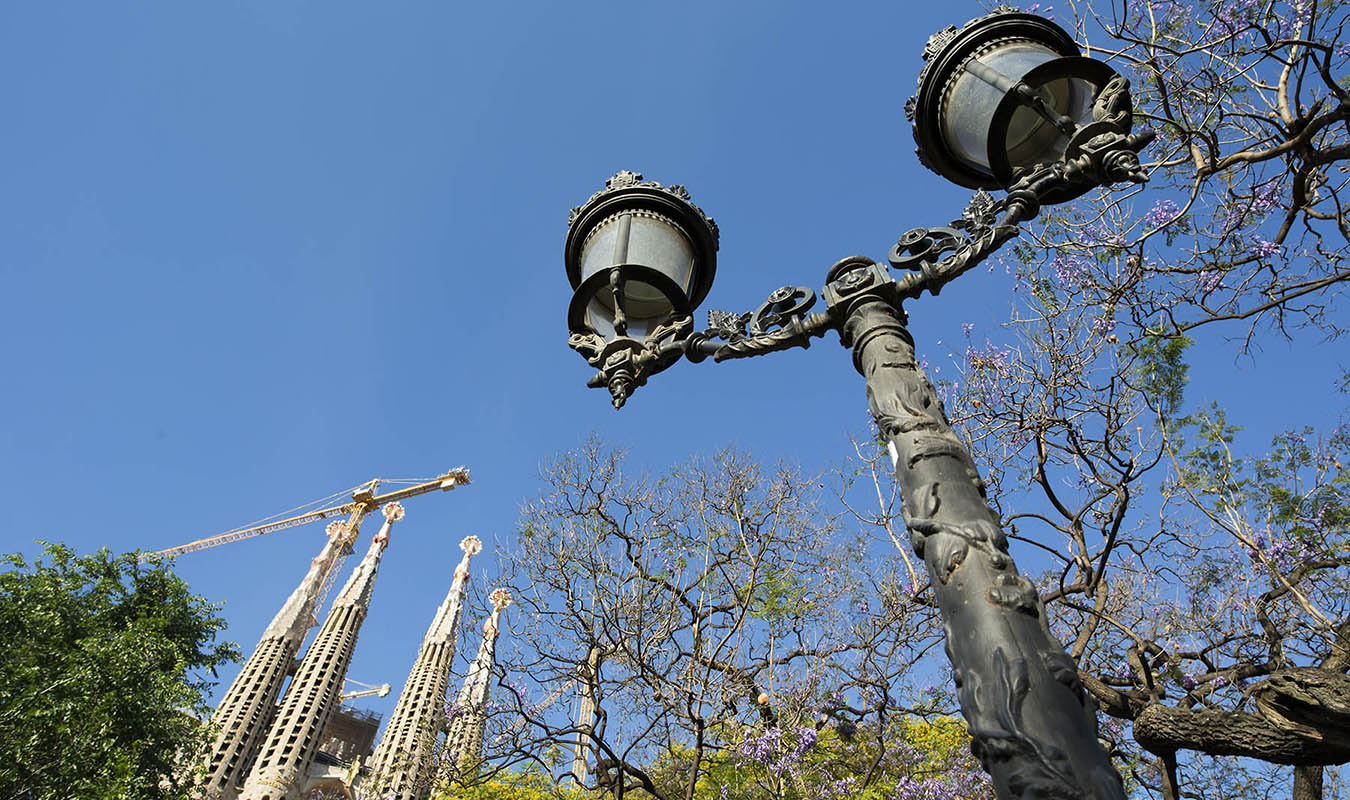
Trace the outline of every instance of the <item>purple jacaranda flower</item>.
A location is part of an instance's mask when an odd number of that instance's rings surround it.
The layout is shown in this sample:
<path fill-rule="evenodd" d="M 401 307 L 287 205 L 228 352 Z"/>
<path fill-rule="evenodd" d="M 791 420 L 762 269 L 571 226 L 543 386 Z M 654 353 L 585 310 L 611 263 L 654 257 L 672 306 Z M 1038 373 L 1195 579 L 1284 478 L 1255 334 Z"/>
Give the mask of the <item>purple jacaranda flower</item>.
<path fill-rule="evenodd" d="M 1283 248 L 1279 243 L 1267 241 L 1257 234 L 1251 234 L 1251 244 L 1248 249 L 1249 253 L 1259 259 L 1265 259 L 1279 254 Z"/>
<path fill-rule="evenodd" d="M 1159 199 L 1145 216 L 1146 223 L 1152 228 L 1160 229 L 1176 221 L 1180 216 L 1180 211 L 1176 203 L 1169 199 Z"/>
<path fill-rule="evenodd" d="M 1203 270 L 1198 274 L 1196 279 L 1197 287 L 1202 293 L 1208 293 L 1220 288 L 1224 287 L 1223 281 L 1224 273 L 1219 270 Z"/>

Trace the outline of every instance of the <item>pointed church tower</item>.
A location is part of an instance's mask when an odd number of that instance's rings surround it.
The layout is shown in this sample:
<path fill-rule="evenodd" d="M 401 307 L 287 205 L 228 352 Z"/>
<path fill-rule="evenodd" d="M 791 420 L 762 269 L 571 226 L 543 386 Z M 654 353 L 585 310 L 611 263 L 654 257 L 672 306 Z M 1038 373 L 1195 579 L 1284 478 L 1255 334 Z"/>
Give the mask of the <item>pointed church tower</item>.
<path fill-rule="evenodd" d="M 384 506 L 385 522 L 366 554 L 334 601 L 331 611 L 303 659 L 269 730 L 256 762 L 239 796 L 240 800 L 297 800 L 309 768 L 317 749 L 318 739 L 337 705 L 359 631 L 367 612 L 383 551 L 387 544 L 392 523 L 403 517 L 403 507 L 396 502 Z"/>
<path fill-rule="evenodd" d="M 603 651 L 597 645 L 592 645 L 585 663 L 579 666 L 577 683 L 580 700 L 577 723 L 578 731 L 574 748 L 573 760 L 571 772 L 578 786 L 585 786 L 588 775 L 591 741 L 590 734 L 595 717 L 595 682 L 603 657 Z"/>
<path fill-rule="evenodd" d="M 312 562 L 307 573 L 268 626 L 254 651 L 220 702 L 211 720 L 218 732 L 205 759 L 206 773 L 197 784 L 195 796 L 210 800 L 234 800 L 245 769 L 254 755 L 273 713 L 281 687 L 297 652 L 313 622 L 314 604 L 322 582 L 342 547 L 346 525 L 336 521 L 327 526 L 328 541 Z"/>
<path fill-rule="evenodd" d="M 463 600 L 469 576 L 469 560 L 482 550 L 481 540 L 470 535 L 460 542 L 464 554 L 455 571 L 450 589 L 431 623 L 384 735 L 372 759 L 372 776 L 363 788 L 369 794 L 382 800 L 422 800 L 430 794 L 434 775 L 434 747 L 444 709 L 452 664 L 456 653 L 457 636 L 463 610 Z"/>
<path fill-rule="evenodd" d="M 492 671 L 495 664 L 495 648 L 498 637 L 500 614 L 512 601 L 510 594 L 504 589 L 496 589 L 489 596 L 493 609 L 483 628 L 484 636 L 476 659 L 467 676 L 457 701 L 451 708 L 451 715 L 445 740 L 443 758 L 443 779 L 457 780 L 461 771 L 471 768 L 481 758 L 487 713 L 487 701 Z"/>

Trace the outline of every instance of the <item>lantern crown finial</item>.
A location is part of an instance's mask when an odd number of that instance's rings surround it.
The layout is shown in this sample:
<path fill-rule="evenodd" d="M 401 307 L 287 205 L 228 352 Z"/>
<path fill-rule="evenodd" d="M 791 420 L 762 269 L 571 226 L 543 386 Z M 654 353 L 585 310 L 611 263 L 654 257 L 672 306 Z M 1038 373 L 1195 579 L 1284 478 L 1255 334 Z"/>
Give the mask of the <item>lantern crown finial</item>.
<path fill-rule="evenodd" d="M 614 193 L 635 189 L 649 189 L 674 198 L 688 206 L 697 215 L 697 219 L 711 231 L 713 250 L 718 249 L 720 234 L 716 221 L 691 201 L 691 195 L 684 186 L 676 184 L 665 186 L 655 181 L 645 180 L 642 173 L 624 169 L 619 171 L 605 181 L 605 188 L 591 195 L 585 203 L 570 210 L 568 220 L 569 228 L 575 225 L 579 218 L 599 200 Z"/>
<path fill-rule="evenodd" d="M 630 186 L 639 185 L 643 179 L 643 174 L 627 170 L 621 170 L 613 176 L 605 181 L 605 189 L 612 190 L 623 188 Z"/>

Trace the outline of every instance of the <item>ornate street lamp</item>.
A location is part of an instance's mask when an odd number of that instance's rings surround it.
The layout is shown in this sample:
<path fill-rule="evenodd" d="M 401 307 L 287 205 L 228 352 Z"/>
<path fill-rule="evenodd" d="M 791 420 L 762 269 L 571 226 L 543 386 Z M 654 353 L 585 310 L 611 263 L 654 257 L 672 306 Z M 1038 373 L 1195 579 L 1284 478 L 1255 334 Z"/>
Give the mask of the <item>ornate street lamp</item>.
<path fill-rule="evenodd" d="M 976 752 L 1002 798 L 1069 798 L 1124 800 L 1122 784 L 1097 739 L 1095 712 L 1078 679 L 1076 665 L 1049 633 L 1038 592 L 1019 574 L 970 454 L 951 429 L 933 386 L 919 368 L 902 303 L 939 290 L 1018 234 L 1018 223 L 1034 218 L 1042 207 L 1118 181 L 1145 181 L 1136 155 L 1153 134 L 1132 132 L 1128 82 L 1103 63 L 1080 56 L 1069 35 L 1052 22 L 1002 6 L 995 13 L 937 33 L 927 44 L 917 92 L 907 105 L 922 163 L 960 185 L 978 189 L 961 218 L 944 227 L 912 229 L 900 237 L 887 260 L 902 275 L 859 255 L 838 261 L 826 274 L 823 312 L 811 312 L 817 297 L 808 287 L 783 286 L 753 311 L 737 314 L 711 310 L 708 329 L 694 330 L 692 314 L 711 287 L 718 231 L 681 186 L 664 187 L 623 171 L 572 213 L 564 258 L 575 294 L 569 311 L 570 345 L 598 369 L 589 385 L 608 388 L 616 409 L 652 375 L 681 360 L 721 362 L 809 344 L 809 339 L 836 329 L 866 382 L 869 406 L 893 459 L 912 547 L 923 558 L 943 620 L 958 694 Z M 1007 192 L 996 201 L 985 189 Z"/>
<path fill-rule="evenodd" d="M 718 233 L 716 223 L 690 202 L 689 193 L 679 186 L 664 187 L 626 170 L 606 181 L 606 187 L 571 212 L 564 259 L 568 277 L 575 291 L 568 315 L 572 345 L 603 369 L 592 385 L 609 387 L 616 409 L 651 374 L 677 361 L 681 351 L 662 352 L 650 345 L 692 330 L 691 313 L 706 296 L 715 274 Z"/>

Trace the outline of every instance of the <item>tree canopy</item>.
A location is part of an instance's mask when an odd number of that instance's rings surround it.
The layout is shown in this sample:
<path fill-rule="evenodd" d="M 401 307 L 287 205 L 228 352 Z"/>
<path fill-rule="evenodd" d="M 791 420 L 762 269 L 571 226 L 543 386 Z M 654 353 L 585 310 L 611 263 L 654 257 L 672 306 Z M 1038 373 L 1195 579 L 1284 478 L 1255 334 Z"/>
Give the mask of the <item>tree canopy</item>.
<path fill-rule="evenodd" d="M 515 547 L 498 556 L 519 609 L 498 658 L 499 681 L 488 725 L 487 767 L 478 773 L 487 788 L 552 792 L 558 798 L 597 792 L 614 796 L 676 798 L 892 797 L 900 786 L 937 787 L 954 780 L 986 797 L 988 787 L 965 747 L 951 746 L 966 730 L 932 697 L 910 689 L 905 674 L 923 655 L 907 644 L 934 626 L 929 606 L 904 600 L 910 576 L 893 560 L 866 557 L 870 545 L 822 510 L 822 484 L 786 466 L 765 468 L 743 453 L 727 451 L 652 475 L 625 471 L 625 454 L 593 440 L 546 467 L 547 493 L 525 507 Z"/>
<path fill-rule="evenodd" d="M 163 562 L 141 563 L 134 554 L 115 555 L 105 549 L 84 557 L 59 544 L 46 544 L 43 556 L 30 563 L 18 554 L 3 557 L 8 570 L 0 573 L 0 630 L 5 630 L 5 646 L 0 649 L 0 797 L 27 800 L 82 798 L 180 798 L 188 795 L 175 774 L 184 755 L 191 755 L 204 740 L 206 672 L 238 655 L 233 645 L 215 641 L 224 624 L 215 607 L 196 595 Z"/>

